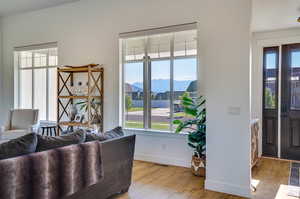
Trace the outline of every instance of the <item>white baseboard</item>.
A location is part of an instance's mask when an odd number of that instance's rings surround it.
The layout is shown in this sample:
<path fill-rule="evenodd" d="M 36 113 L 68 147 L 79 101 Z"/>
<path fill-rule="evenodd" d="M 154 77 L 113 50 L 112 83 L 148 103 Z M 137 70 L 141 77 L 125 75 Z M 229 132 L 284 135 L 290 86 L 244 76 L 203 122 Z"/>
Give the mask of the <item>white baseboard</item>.
<path fill-rule="evenodd" d="M 248 187 L 246 187 L 238 185 L 230 184 L 217 181 L 211 180 L 205 180 L 205 189 L 213 191 L 225 193 L 233 195 L 240 196 L 248 198 L 251 198 L 251 193 L 250 186 Z"/>
<path fill-rule="evenodd" d="M 157 156 L 149 154 L 135 154 L 134 159 L 137 160 L 152 162 L 160 164 L 171 165 L 176 166 L 185 167 L 189 168 L 191 165 L 190 160 L 179 159 L 167 157 Z"/>

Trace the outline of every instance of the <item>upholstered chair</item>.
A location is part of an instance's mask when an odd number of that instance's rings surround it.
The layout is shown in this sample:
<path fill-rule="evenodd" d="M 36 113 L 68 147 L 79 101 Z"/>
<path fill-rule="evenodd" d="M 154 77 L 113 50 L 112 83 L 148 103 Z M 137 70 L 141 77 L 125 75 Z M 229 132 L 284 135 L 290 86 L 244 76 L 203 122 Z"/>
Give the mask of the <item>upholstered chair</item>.
<path fill-rule="evenodd" d="M 5 126 L 1 127 L 0 132 L 0 139 L 3 140 L 8 140 L 16 138 L 32 132 L 37 132 L 38 128 L 38 115 L 39 111 L 36 109 L 14 109 L 9 112 L 9 114 L 8 121 Z"/>

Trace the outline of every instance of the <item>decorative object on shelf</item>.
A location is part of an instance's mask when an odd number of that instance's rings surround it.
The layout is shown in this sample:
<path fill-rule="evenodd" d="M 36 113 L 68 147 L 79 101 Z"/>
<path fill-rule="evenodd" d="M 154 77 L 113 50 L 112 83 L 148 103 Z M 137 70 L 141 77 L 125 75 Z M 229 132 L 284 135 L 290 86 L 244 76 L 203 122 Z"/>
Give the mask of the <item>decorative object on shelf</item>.
<path fill-rule="evenodd" d="M 191 119 L 179 120 L 175 120 L 172 122 L 176 125 L 178 125 L 175 132 L 179 133 L 185 130 L 188 132 L 188 145 L 194 149 L 194 153 L 192 159 L 191 165 L 192 171 L 194 175 L 199 176 L 205 177 L 206 155 L 206 112 L 205 103 L 206 101 L 203 96 L 201 96 L 195 99 L 191 98 L 186 92 L 182 97 L 181 101 L 185 114 L 189 116 Z"/>
<path fill-rule="evenodd" d="M 64 131 L 68 128 L 78 127 L 93 128 L 96 124 L 99 128 L 99 131 L 103 132 L 103 109 L 104 79 L 104 70 L 102 65 L 92 64 L 82 66 L 67 66 L 59 67 L 57 71 L 57 91 L 58 95 L 57 99 L 58 101 L 57 106 L 58 114 L 57 112 L 58 130 L 59 134 Z M 73 75 L 76 73 L 81 75 L 80 79 L 87 79 L 87 81 L 81 81 L 76 83 L 74 79 L 78 77 Z M 75 115 L 77 117 L 79 113 L 82 114 L 81 121 L 77 120 L 74 115 L 75 111 L 73 106 L 74 106 L 78 109 Z M 78 103 L 84 101 L 84 112 L 81 107 Z M 82 77 L 84 75 L 87 77 Z"/>
<path fill-rule="evenodd" d="M 84 84 L 83 84 L 80 80 L 76 86 L 71 86 L 70 88 L 70 92 L 71 92 L 73 96 L 84 96 L 88 95 L 88 83 Z"/>
<path fill-rule="evenodd" d="M 101 123 L 101 117 L 96 110 L 97 110 L 98 106 L 102 105 L 101 104 L 101 102 L 97 99 L 93 98 L 90 103 L 92 114 L 91 123 L 96 131 L 100 133 L 101 131 L 99 124 Z M 86 115 L 88 111 L 88 104 L 89 104 L 88 100 L 77 101 L 76 105 L 79 106 L 79 110 L 83 112 Z"/>
<path fill-rule="evenodd" d="M 74 121 L 76 114 L 77 116 L 78 111 L 76 107 L 76 105 L 71 105 L 69 109 L 69 114 L 68 112 L 69 118 L 70 121 Z"/>
<path fill-rule="evenodd" d="M 84 115 L 80 113 L 79 113 L 77 114 L 76 115 L 74 121 L 74 122 L 81 123 L 83 121 L 84 117 Z"/>

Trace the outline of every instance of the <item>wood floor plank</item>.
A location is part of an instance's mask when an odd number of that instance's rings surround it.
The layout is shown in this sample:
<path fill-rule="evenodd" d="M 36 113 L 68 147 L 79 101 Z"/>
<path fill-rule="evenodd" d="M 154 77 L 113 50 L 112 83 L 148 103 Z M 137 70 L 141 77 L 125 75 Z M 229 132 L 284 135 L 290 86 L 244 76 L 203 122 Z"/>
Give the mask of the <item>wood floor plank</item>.
<path fill-rule="evenodd" d="M 135 161 L 133 171 L 133 181 L 128 193 L 112 197 L 111 199 L 242 199 L 244 198 L 231 195 L 204 190 L 204 178 L 194 176 L 188 168 L 177 167 L 173 166 L 166 166 L 140 161 Z M 287 185 L 288 181 L 289 169 L 290 162 L 272 159 L 265 159 L 265 158 L 260 161 L 259 165 L 254 168 L 252 172 L 253 178 L 258 181 L 257 191 L 252 194 L 252 199 L 278 199 L 287 193 L 284 185 Z M 282 199 L 288 199 L 291 197 L 287 197 Z"/>

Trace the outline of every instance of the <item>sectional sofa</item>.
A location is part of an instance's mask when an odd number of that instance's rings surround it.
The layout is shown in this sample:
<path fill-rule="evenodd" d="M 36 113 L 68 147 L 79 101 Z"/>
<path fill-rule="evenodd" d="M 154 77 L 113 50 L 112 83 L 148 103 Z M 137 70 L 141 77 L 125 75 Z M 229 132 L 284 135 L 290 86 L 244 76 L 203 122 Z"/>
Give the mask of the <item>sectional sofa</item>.
<path fill-rule="evenodd" d="M 44 150 L 3 159 L 0 160 L 0 198 L 11 199 L 105 199 L 116 194 L 123 193 L 129 190 L 131 182 L 135 141 L 135 135 L 127 136 L 107 136 L 98 140 L 91 140 L 76 144 Z M 36 139 L 38 145 L 40 138 Z M 24 140 L 19 143 L 21 147 Z"/>

